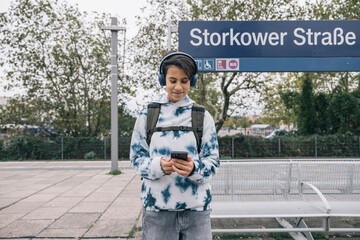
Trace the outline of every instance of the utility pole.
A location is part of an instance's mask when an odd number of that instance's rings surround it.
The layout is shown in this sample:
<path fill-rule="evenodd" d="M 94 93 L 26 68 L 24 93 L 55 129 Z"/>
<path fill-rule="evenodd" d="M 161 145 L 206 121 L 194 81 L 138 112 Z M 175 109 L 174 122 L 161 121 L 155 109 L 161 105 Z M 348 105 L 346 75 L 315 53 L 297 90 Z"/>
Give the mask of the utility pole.
<path fill-rule="evenodd" d="M 116 17 L 111 17 L 111 26 L 104 26 L 100 28 L 103 30 L 111 30 L 111 172 L 118 170 L 118 66 L 117 62 L 118 54 L 118 31 L 126 31 L 126 28 L 118 26 L 117 19 Z"/>
<path fill-rule="evenodd" d="M 167 47 L 169 52 L 171 49 L 172 32 L 173 33 L 179 32 L 178 31 L 177 27 L 175 27 L 171 25 L 171 21 L 168 21 L 168 36 Z"/>

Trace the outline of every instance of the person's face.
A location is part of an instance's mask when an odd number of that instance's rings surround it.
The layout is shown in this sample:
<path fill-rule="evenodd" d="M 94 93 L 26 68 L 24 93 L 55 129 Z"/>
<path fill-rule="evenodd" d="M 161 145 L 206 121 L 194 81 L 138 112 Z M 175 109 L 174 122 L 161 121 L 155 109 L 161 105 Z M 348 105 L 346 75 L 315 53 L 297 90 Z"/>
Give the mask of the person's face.
<path fill-rule="evenodd" d="M 189 77 L 185 74 L 184 70 L 176 66 L 170 66 L 167 71 L 166 78 L 166 90 L 168 94 L 168 99 L 172 102 L 174 103 L 180 100 L 186 96 L 190 88 L 190 81 Z"/>

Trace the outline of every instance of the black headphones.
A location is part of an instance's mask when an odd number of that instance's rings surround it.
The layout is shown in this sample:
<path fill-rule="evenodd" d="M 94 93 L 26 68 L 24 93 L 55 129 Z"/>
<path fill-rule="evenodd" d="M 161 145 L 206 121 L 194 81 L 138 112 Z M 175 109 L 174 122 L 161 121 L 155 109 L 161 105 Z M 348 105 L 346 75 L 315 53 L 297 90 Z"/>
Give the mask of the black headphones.
<path fill-rule="evenodd" d="M 162 86 L 166 86 L 166 79 L 164 74 L 162 70 L 163 64 L 165 60 L 172 56 L 177 55 L 183 55 L 188 57 L 194 62 L 195 68 L 195 72 L 191 79 L 190 80 L 190 85 L 191 87 L 195 86 L 197 81 L 198 76 L 197 72 L 198 73 L 197 65 L 194 59 L 188 54 L 181 52 L 174 52 L 169 54 L 163 58 L 160 64 L 159 73 L 158 77 L 160 85 Z"/>

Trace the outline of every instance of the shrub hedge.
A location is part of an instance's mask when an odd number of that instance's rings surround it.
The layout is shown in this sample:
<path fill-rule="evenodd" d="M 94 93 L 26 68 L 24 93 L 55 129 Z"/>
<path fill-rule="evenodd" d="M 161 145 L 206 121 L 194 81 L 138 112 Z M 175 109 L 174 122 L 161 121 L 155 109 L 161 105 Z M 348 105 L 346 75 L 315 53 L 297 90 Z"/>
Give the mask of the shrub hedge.
<path fill-rule="evenodd" d="M 259 137 L 239 135 L 231 137 L 230 136 L 219 138 L 219 150 L 221 158 L 264 158 L 287 157 L 360 157 L 360 137 L 351 135 L 338 135 L 316 136 L 305 137 L 303 136 L 294 136 L 270 139 L 266 139 Z M 111 146 L 110 139 L 60 137 L 54 138 L 50 138 L 38 136 L 16 136 L 16 137 L 5 139 L 0 139 L 0 160 L 54 160 L 77 159 L 111 159 Z M 119 159 L 129 159 L 130 143 L 131 137 L 119 137 Z"/>

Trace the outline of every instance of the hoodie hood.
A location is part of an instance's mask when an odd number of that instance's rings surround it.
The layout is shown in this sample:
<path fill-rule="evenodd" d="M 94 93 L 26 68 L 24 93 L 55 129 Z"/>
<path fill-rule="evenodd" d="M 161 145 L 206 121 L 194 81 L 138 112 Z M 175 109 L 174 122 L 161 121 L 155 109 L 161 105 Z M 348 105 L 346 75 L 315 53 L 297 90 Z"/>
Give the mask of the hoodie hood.
<path fill-rule="evenodd" d="M 175 103 L 171 102 L 168 98 L 168 95 L 166 94 L 162 94 L 164 95 L 160 95 L 160 97 L 152 102 L 159 103 L 165 105 L 174 105 L 174 107 L 184 107 L 192 105 L 195 103 L 192 99 L 191 100 L 187 94 L 183 99 L 182 99 L 178 101 Z"/>

